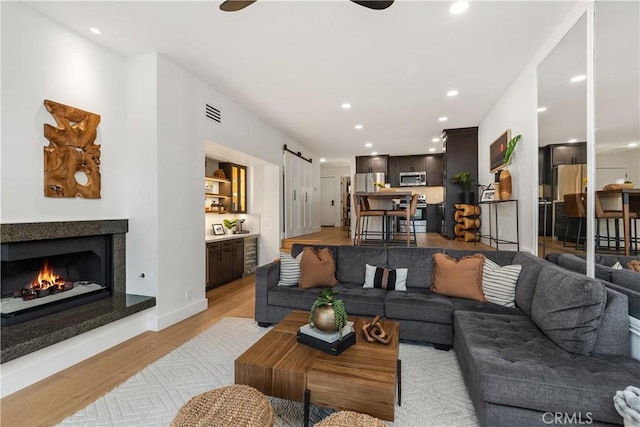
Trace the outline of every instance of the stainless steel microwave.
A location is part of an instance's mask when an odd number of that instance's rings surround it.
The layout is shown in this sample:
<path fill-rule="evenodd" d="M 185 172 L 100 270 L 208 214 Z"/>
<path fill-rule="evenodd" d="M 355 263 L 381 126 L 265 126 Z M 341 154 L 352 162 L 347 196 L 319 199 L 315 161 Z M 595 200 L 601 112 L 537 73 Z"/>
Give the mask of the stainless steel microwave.
<path fill-rule="evenodd" d="M 399 184 L 401 187 L 406 186 L 427 186 L 426 179 L 426 172 L 401 172 L 399 176 Z"/>

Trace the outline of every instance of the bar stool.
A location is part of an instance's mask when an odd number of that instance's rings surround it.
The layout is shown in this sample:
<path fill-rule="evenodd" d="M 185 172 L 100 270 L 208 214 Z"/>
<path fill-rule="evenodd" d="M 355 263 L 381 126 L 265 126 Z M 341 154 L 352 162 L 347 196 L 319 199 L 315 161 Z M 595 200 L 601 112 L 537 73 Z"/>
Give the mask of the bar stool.
<path fill-rule="evenodd" d="M 410 218 L 413 238 L 412 243 L 417 247 L 417 241 L 415 225 L 415 219 L 417 208 L 418 198 L 418 194 L 412 194 L 410 204 Z M 386 211 L 387 217 L 394 218 L 406 218 L 406 209 L 398 209 Z M 406 232 L 409 233 L 409 223 L 405 226 L 407 227 Z"/>
<path fill-rule="evenodd" d="M 368 199 L 365 197 L 361 197 L 358 201 L 358 197 L 355 193 L 353 197 L 356 214 L 356 231 L 354 237 L 354 245 L 359 246 L 362 242 L 362 236 L 364 235 L 366 240 L 369 233 L 373 233 L 368 231 L 368 217 L 384 217 L 386 212 L 385 210 L 378 210 L 371 209 Z M 380 233 L 383 242 L 384 238 L 384 219 L 382 222 L 382 232 Z M 379 234 L 376 231 L 375 234 Z"/>
<path fill-rule="evenodd" d="M 620 242 L 624 240 L 620 236 L 618 219 L 623 219 L 623 212 L 620 210 L 604 210 L 601 203 L 598 193 L 596 191 L 594 200 L 595 208 L 595 215 L 597 223 L 596 228 L 596 251 L 600 246 L 600 242 L 602 238 L 600 235 L 600 219 L 606 219 L 606 225 L 607 237 L 605 238 L 607 243 L 607 249 L 611 250 L 610 242 L 615 240 L 615 247 L 616 251 L 620 251 Z M 633 221 L 635 230 L 634 235 L 635 237 L 630 236 L 629 243 L 635 242 L 637 251 L 637 228 L 635 220 L 639 219 L 639 214 L 636 212 L 629 212 L 630 221 Z M 614 218 L 615 222 L 615 236 L 613 239 L 610 235 L 609 220 Z M 632 230 L 630 226 L 628 230 Z"/>
<path fill-rule="evenodd" d="M 580 242 L 582 231 L 582 225 L 586 219 L 586 209 L 584 203 L 584 198 L 579 193 L 564 194 L 565 208 L 565 215 L 567 219 L 567 223 L 564 240 L 563 241 L 563 247 L 566 247 L 568 238 L 576 238 L 575 248 L 579 249 Z M 578 230 L 576 235 L 571 235 L 570 233 L 571 223 L 577 221 L 577 226 Z"/>

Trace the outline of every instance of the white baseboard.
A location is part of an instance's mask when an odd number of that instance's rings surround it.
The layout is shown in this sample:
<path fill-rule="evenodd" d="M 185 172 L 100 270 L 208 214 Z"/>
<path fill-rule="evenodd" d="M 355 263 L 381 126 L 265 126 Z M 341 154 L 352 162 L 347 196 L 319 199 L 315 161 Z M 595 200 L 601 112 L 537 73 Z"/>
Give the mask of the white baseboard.
<path fill-rule="evenodd" d="M 637 360 L 640 360 L 640 319 L 629 316 L 630 329 L 631 353 L 631 357 Z"/>
<path fill-rule="evenodd" d="M 206 297 L 202 299 L 193 301 L 192 303 L 179 309 L 162 316 L 159 316 L 154 319 L 151 326 L 151 330 L 158 331 L 177 323 L 203 311 L 207 310 L 208 306 L 208 301 Z"/>
<path fill-rule="evenodd" d="M 150 329 L 151 321 L 155 318 L 156 308 L 154 307 L 143 311 L 66 340 L 0 365 L 0 396 L 4 397 L 61 371 L 140 334 Z"/>

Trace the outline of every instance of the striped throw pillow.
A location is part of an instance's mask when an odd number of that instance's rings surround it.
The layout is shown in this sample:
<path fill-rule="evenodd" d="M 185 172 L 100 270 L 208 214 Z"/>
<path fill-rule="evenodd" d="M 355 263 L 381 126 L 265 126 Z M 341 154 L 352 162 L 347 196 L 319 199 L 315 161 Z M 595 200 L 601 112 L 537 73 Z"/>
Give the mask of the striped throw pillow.
<path fill-rule="evenodd" d="M 488 302 L 507 307 L 515 307 L 515 289 L 522 267 L 521 265 L 514 265 L 500 266 L 486 257 L 483 268 L 483 277 L 482 284 L 483 292 Z"/>
<path fill-rule="evenodd" d="M 301 261 L 303 253 L 302 251 L 296 258 L 285 252 L 280 252 L 280 279 L 277 286 L 297 286 L 301 276 Z"/>
<path fill-rule="evenodd" d="M 365 288 L 379 288 L 389 290 L 406 291 L 406 284 L 408 269 L 406 268 L 401 268 L 393 270 L 379 267 L 377 267 L 366 264 L 365 282 L 363 286 Z"/>

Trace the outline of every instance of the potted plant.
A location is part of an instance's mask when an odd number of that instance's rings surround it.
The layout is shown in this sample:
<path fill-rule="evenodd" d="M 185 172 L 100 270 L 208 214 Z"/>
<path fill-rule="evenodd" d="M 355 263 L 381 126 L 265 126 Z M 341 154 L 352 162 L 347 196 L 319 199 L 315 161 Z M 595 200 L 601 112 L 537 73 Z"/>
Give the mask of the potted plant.
<path fill-rule="evenodd" d="M 224 226 L 227 228 L 228 232 L 228 234 L 232 234 L 233 230 L 233 228 L 235 228 L 237 224 L 237 219 L 230 220 L 228 219 L 224 219 L 223 222 Z"/>
<path fill-rule="evenodd" d="M 518 143 L 521 138 L 521 137 L 520 133 L 512 138 L 508 141 L 506 150 L 505 151 L 503 162 L 503 166 L 505 166 L 505 167 L 511 163 L 511 158 Z"/>
<path fill-rule="evenodd" d="M 460 202 L 464 204 L 474 204 L 474 194 L 471 190 L 472 182 L 471 173 L 467 171 L 464 171 L 457 173 L 451 177 L 451 182 L 460 185 L 464 191 L 460 195 Z"/>
<path fill-rule="evenodd" d="M 345 310 L 343 300 L 336 298 L 338 292 L 331 288 L 323 288 L 316 298 L 311 308 L 309 318 L 309 325 L 320 330 L 329 332 L 338 330 L 340 339 L 342 338 L 342 329 L 347 323 L 347 315 Z"/>
<path fill-rule="evenodd" d="M 512 192 L 512 180 L 510 172 L 506 167 L 511 163 L 511 158 L 518 143 L 521 138 L 520 133 L 512 138 L 507 142 L 507 146 L 504 154 L 503 163 L 503 168 L 500 173 L 499 180 L 499 196 L 501 200 L 510 200 Z"/>

